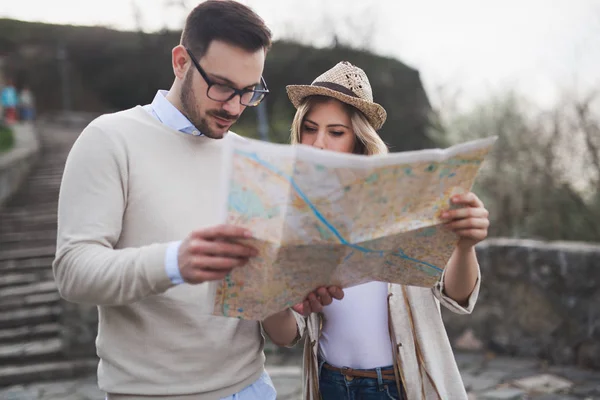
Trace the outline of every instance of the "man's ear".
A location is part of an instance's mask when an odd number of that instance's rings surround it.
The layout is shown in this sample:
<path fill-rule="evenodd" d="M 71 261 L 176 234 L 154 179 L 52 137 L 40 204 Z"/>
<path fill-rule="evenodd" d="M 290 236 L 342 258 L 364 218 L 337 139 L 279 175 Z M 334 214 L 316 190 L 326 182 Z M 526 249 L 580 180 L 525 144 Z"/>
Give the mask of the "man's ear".
<path fill-rule="evenodd" d="M 172 51 L 172 64 L 173 70 L 175 75 L 178 79 L 183 80 L 187 71 L 191 64 L 191 60 L 186 50 L 183 45 L 179 45 L 174 47 Z"/>

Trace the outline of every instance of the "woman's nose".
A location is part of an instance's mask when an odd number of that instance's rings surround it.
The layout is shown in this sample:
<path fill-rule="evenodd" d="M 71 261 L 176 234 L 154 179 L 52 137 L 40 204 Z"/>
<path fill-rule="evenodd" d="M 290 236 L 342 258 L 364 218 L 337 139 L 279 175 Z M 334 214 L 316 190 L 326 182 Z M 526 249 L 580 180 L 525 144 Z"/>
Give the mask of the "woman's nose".
<path fill-rule="evenodd" d="M 317 137 L 313 145 L 318 148 L 323 149 L 325 148 L 325 142 L 324 133 L 323 135 L 320 131 L 317 135 Z"/>

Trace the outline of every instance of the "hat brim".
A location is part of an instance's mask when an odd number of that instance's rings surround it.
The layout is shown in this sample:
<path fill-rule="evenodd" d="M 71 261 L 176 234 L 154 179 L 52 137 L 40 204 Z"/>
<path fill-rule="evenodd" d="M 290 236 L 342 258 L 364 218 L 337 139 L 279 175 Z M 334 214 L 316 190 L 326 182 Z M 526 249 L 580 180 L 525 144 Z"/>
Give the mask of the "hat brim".
<path fill-rule="evenodd" d="M 335 90 L 324 87 L 309 85 L 287 85 L 286 90 L 289 98 L 295 108 L 298 108 L 306 97 L 319 95 L 334 98 L 342 102 L 350 105 L 360 110 L 371 124 L 375 130 L 379 130 L 383 125 L 387 117 L 387 113 L 383 107 L 376 103 L 367 101 L 356 97 L 350 96 Z"/>

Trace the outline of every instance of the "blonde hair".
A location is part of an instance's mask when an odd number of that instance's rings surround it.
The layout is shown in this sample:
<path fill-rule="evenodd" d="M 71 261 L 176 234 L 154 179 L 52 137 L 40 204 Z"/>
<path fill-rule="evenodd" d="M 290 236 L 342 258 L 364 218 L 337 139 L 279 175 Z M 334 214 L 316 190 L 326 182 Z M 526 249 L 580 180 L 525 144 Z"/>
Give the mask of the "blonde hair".
<path fill-rule="evenodd" d="M 367 155 L 384 154 L 389 152 L 388 148 L 381 138 L 362 112 L 354 107 L 342 102 L 350 115 L 353 132 L 357 139 L 357 144 L 354 153 Z M 325 96 L 315 95 L 305 98 L 299 106 L 294 117 L 291 128 L 291 143 L 296 144 L 301 142 L 302 125 L 306 116 L 313 106 L 317 104 L 332 100 L 340 101 L 334 98 Z"/>

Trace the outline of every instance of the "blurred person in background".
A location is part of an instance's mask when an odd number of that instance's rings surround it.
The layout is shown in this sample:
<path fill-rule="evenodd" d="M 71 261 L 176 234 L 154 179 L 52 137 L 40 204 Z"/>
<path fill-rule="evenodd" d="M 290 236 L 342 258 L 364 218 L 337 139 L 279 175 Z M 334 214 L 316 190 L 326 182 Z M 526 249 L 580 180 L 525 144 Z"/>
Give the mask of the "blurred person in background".
<path fill-rule="evenodd" d="M 18 118 L 17 111 L 18 99 L 18 95 L 13 83 L 9 80 L 1 91 L 0 94 L 0 101 L 4 114 L 4 121 L 8 124 L 12 124 L 16 123 Z"/>
<path fill-rule="evenodd" d="M 26 121 L 33 121 L 35 114 L 35 107 L 34 96 L 29 87 L 25 86 L 22 89 L 19 94 L 19 115 L 21 120 Z"/>

